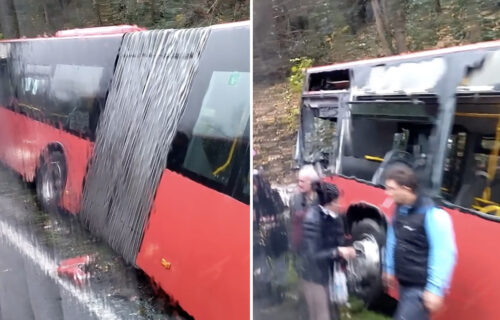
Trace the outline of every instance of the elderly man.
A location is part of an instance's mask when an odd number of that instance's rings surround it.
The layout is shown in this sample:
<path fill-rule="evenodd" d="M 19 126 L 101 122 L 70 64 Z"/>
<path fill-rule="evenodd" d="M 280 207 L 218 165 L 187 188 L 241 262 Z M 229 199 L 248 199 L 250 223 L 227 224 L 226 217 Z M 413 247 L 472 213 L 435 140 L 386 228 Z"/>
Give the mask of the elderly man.
<path fill-rule="evenodd" d="M 303 219 L 309 208 L 313 205 L 317 203 L 316 194 L 312 189 L 312 183 L 319 180 L 319 176 L 318 174 L 312 165 L 305 165 L 300 170 L 298 174 L 298 192 L 292 197 L 290 209 L 291 217 L 291 247 L 294 252 L 297 252 L 302 239 L 303 229 Z"/>

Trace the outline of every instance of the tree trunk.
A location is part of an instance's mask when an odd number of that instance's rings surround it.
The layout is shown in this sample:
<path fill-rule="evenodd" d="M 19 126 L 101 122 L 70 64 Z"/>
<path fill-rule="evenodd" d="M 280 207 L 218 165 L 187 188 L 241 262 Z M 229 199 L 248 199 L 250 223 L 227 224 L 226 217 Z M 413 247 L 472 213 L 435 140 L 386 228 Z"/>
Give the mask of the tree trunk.
<path fill-rule="evenodd" d="M 395 41 L 397 53 L 405 52 L 409 51 L 408 50 L 406 39 L 407 37 L 406 26 L 406 1 L 396 0 L 390 0 L 390 10 L 386 10 L 392 17 L 392 30 Z"/>
<path fill-rule="evenodd" d="M 160 14 L 159 7 L 156 0 L 151 0 L 151 16 L 152 24 L 156 26 L 160 19 Z"/>
<path fill-rule="evenodd" d="M 395 53 L 392 45 L 391 37 L 384 25 L 384 19 L 382 11 L 380 6 L 378 0 L 371 0 L 377 30 L 381 43 L 383 49 L 385 54 L 388 55 Z"/>
<path fill-rule="evenodd" d="M 92 2 L 95 13 L 98 21 L 98 25 L 100 26 L 104 25 L 103 24 L 100 11 L 99 5 L 96 0 L 93 0 Z"/>
<path fill-rule="evenodd" d="M 120 0 L 95 0 L 95 6 L 98 13 L 99 18 L 101 25 L 119 25 L 122 21 L 121 17 L 122 13 L 120 9 Z"/>
<path fill-rule="evenodd" d="M 390 32 L 390 27 L 391 23 L 389 21 L 389 5 L 387 2 L 392 0 L 378 0 L 378 2 L 380 10 L 381 15 L 383 19 L 383 23 L 386 33 L 392 37 L 391 30 Z"/>
<path fill-rule="evenodd" d="M 50 25 L 49 14 L 48 15 L 48 10 L 47 6 L 45 2 L 43 2 L 43 8 L 45 23 L 48 25 Z"/>
<path fill-rule="evenodd" d="M 55 14 L 57 17 L 57 14 L 53 10 L 51 11 L 47 0 L 42 0 L 41 3 L 42 1 L 43 16 L 46 28 L 44 29 L 50 33 L 57 31 L 58 27 L 51 18 L 51 14 Z"/>
<path fill-rule="evenodd" d="M 3 35 L 7 38 L 17 38 L 20 36 L 19 29 L 19 25 L 14 5 L 12 0 L 0 0 L 0 25 Z"/>
<path fill-rule="evenodd" d="M 441 13 L 441 7 L 440 0 L 435 0 L 435 10 L 437 13 Z"/>

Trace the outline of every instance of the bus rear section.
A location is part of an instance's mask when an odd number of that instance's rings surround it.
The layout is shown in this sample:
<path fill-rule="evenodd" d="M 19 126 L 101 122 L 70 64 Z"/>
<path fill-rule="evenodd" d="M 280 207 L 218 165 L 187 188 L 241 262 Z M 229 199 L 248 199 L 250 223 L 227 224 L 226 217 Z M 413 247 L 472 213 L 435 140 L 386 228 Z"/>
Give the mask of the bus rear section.
<path fill-rule="evenodd" d="M 110 85 L 122 34 L 103 37 L 47 38 L 0 42 L 2 66 L 1 70 L 2 92 L 0 104 L 0 117 L 2 136 L 0 140 L 0 160 L 32 183 L 37 178 L 40 202 L 47 206 L 54 203 L 73 213 L 78 213 L 86 167 L 92 153 L 92 148 L 100 112 L 104 107 L 106 95 Z"/>
<path fill-rule="evenodd" d="M 402 162 L 414 168 L 424 192 L 432 196 L 450 215 L 453 221 L 458 251 L 458 260 L 444 308 L 432 317 L 436 319 L 496 319 L 499 314 L 491 300 L 498 296 L 495 284 L 500 282 L 496 266 L 500 261 L 491 251 L 492 244 L 498 242 L 500 229 L 498 180 L 499 128 L 500 79 L 494 70 L 498 70 L 500 46 L 498 42 L 468 46 L 317 68 L 309 70 L 302 101 L 298 159 L 302 163 L 312 163 L 329 175 L 328 179 L 339 185 L 344 192 L 342 202 L 346 211 L 346 220 L 353 238 L 361 244 L 361 249 L 368 248 L 377 253 L 376 258 L 367 251 L 353 263 L 354 273 L 351 278 L 354 291 L 369 303 L 375 303 L 381 288 L 380 276 L 386 227 L 394 211 L 394 203 L 384 193 L 384 172 L 391 164 Z M 390 291 L 391 296 L 397 297 L 397 291 Z"/>

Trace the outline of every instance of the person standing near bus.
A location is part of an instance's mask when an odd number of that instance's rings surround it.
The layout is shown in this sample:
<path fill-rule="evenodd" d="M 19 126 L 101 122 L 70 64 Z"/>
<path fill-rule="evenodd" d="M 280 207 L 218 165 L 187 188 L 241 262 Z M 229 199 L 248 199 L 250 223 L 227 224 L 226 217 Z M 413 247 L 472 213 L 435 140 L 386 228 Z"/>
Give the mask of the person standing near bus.
<path fill-rule="evenodd" d="M 384 266 L 383 281 L 387 287 L 392 287 L 399 282 L 399 301 L 394 320 L 425 320 L 430 319 L 430 314 L 437 311 L 443 306 L 444 296 L 449 288 L 456 261 L 457 252 L 453 227 L 451 219 L 445 211 L 436 207 L 431 199 L 419 193 L 416 175 L 413 169 L 403 164 L 396 164 L 387 169 L 385 176 L 386 194 L 393 199 L 397 206 L 392 223 L 388 229 L 386 247 L 386 262 Z"/>
<path fill-rule="evenodd" d="M 299 273 L 303 282 L 303 291 L 307 304 L 309 315 L 309 320 L 339 320 L 339 315 L 337 306 L 332 310 L 335 310 L 334 314 L 330 314 L 329 300 L 327 287 L 333 271 L 334 261 L 340 259 L 351 259 L 355 257 L 356 253 L 353 247 L 344 247 L 344 229 L 343 220 L 339 213 L 340 208 L 338 203 L 339 193 L 337 188 L 334 184 L 323 182 L 314 182 L 312 185 L 313 190 L 317 193 L 318 204 L 311 207 L 308 211 L 304 218 L 303 229 L 303 238 L 300 246 L 299 253 L 301 260 L 301 266 Z"/>
<path fill-rule="evenodd" d="M 298 191 L 292 197 L 290 206 L 291 224 L 291 248 L 293 252 L 297 252 L 299 246 L 302 238 L 303 220 L 305 215 L 311 206 L 317 204 L 316 194 L 312 189 L 312 184 L 320 179 L 318 174 L 312 165 L 305 165 L 300 170 L 298 174 Z"/>
<path fill-rule="evenodd" d="M 302 240 L 303 230 L 303 220 L 310 207 L 317 203 L 317 198 L 316 194 L 312 189 L 312 183 L 313 183 L 319 180 L 319 175 L 312 165 L 304 165 L 299 171 L 297 177 L 297 189 L 290 199 L 290 217 L 289 238 L 291 255 L 293 267 L 297 273 L 299 280 L 298 282 L 301 301 L 305 301 L 305 294 L 300 272 L 302 263 L 299 254 L 299 248 Z M 306 307 L 307 303 L 301 303 L 300 314 L 304 316 L 307 314 Z"/>

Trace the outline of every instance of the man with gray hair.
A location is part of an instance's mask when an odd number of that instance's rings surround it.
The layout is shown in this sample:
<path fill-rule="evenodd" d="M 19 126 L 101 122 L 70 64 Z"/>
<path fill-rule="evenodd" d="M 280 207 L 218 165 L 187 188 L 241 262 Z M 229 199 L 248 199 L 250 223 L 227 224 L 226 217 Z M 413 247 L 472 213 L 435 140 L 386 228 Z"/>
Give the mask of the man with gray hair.
<path fill-rule="evenodd" d="M 304 165 L 298 173 L 298 182 L 297 189 L 290 202 L 290 212 L 291 222 L 289 239 L 290 239 L 291 250 L 293 254 L 294 267 L 298 274 L 300 279 L 300 285 L 302 296 L 307 303 L 306 292 L 304 286 L 304 282 L 301 276 L 301 266 L 299 255 L 300 255 L 299 251 L 302 243 L 303 229 L 303 225 L 304 219 L 309 209 L 318 203 L 317 196 L 312 187 L 312 183 L 319 180 L 319 176 L 315 169 L 312 165 Z M 305 306 L 306 304 L 301 304 L 301 306 Z"/>
<path fill-rule="evenodd" d="M 315 193 L 312 189 L 312 183 L 319 180 L 319 175 L 312 165 L 305 165 L 300 170 L 298 174 L 298 191 L 292 198 L 290 207 L 291 223 L 291 249 L 296 253 L 302 240 L 303 219 L 309 208 L 317 202 Z"/>

